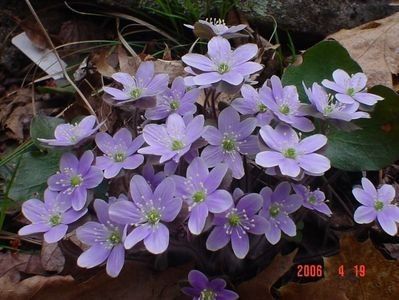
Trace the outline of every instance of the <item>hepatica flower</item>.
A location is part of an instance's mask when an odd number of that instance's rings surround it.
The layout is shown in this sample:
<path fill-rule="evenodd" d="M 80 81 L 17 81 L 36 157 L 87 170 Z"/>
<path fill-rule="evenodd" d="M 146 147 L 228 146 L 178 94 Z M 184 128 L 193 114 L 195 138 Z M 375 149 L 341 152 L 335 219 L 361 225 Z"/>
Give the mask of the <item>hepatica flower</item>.
<path fill-rule="evenodd" d="M 302 171 L 313 176 L 320 176 L 330 168 L 330 163 L 329 159 L 322 155 L 315 152 L 324 146 L 327 142 L 326 136 L 320 134 L 316 134 L 303 139 L 299 140 L 297 133 L 290 127 L 286 125 L 278 125 L 275 130 L 271 126 L 267 125 L 260 129 L 260 135 L 270 150 L 261 152 L 256 155 L 255 162 L 260 166 L 268 168 L 278 166 L 282 174 L 294 178 L 300 175 Z"/>
<path fill-rule="evenodd" d="M 332 74 L 334 81 L 331 81 L 326 79 L 322 81 L 322 85 L 336 92 L 335 98 L 339 101 L 346 104 L 351 104 L 357 102 L 367 105 L 373 105 L 377 103 L 377 101 L 383 100 L 383 98 L 377 95 L 366 92 L 366 88 L 367 78 L 364 73 L 357 73 L 350 76 L 348 73 L 341 69 L 337 69 Z"/>
<path fill-rule="evenodd" d="M 54 133 L 55 139 L 46 139 L 38 138 L 39 141 L 47 144 L 51 146 L 72 146 L 77 144 L 83 140 L 89 137 L 93 134 L 98 130 L 98 126 L 95 126 L 96 122 L 96 118 L 93 116 L 88 116 L 83 118 L 80 122 L 73 124 L 67 123 L 56 126 Z"/>
<path fill-rule="evenodd" d="M 259 214 L 268 220 L 269 225 L 265 234 L 267 240 L 274 245 L 281 239 L 281 231 L 292 237 L 296 235 L 296 225 L 290 217 L 289 214 L 294 212 L 300 208 L 302 204 L 302 200 L 300 196 L 296 195 L 290 195 L 291 189 L 291 185 L 287 182 L 283 182 L 276 186 L 275 191 L 268 187 L 264 187 L 260 192 L 260 193 L 264 200 L 262 209 Z"/>
<path fill-rule="evenodd" d="M 90 246 L 90 248 L 83 252 L 79 257 L 77 263 L 81 268 L 91 268 L 101 264 L 107 259 L 106 270 L 107 274 L 112 277 L 117 277 L 119 274 L 123 266 L 125 258 L 125 250 L 123 244 L 126 234 L 123 229 L 123 226 L 115 223 L 110 220 L 108 210 L 110 205 L 101 199 L 96 199 L 94 202 L 94 208 L 97 214 L 98 222 L 91 221 L 78 228 L 76 231 L 77 238 L 84 243 Z"/>
<path fill-rule="evenodd" d="M 176 175 L 172 177 L 175 181 L 177 189 L 177 196 L 183 199 L 188 206 L 190 213 L 188 223 L 188 227 L 191 233 L 198 235 L 203 231 L 209 212 L 214 213 L 220 213 L 225 211 L 234 204 L 230 192 L 221 189 L 217 189 L 221 183 L 227 171 L 227 166 L 223 164 L 218 164 L 210 173 L 203 159 L 196 157 L 190 164 L 187 169 L 186 178 Z"/>
<path fill-rule="evenodd" d="M 195 103 L 198 98 L 200 94 L 200 90 L 196 88 L 191 89 L 187 92 L 183 77 L 178 76 L 173 82 L 171 88 L 166 89 L 163 93 L 157 95 L 157 102 L 156 106 L 152 108 L 148 108 L 145 113 L 145 117 L 150 120 L 159 120 L 163 119 L 167 117 L 171 114 L 176 113 L 182 116 L 188 115 L 192 115 L 196 112 L 196 108 Z"/>
<path fill-rule="evenodd" d="M 127 169 L 131 170 L 135 169 L 143 163 L 144 159 L 143 155 L 137 154 L 133 154 L 144 144 L 144 140 L 141 135 L 132 140 L 132 136 L 129 130 L 125 128 L 122 128 L 117 131 L 113 137 L 104 132 L 101 132 L 96 135 L 95 140 L 98 147 L 105 155 L 96 158 L 96 166 L 104 171 L 104 177 L 108 179 L 115 177 L 119 173 L 121 169 Z"/>
<path fill-rule="evenodd" d="M 309 100 L 313 105 L 316 110 L 312 115 L 318 118 L 326 119 L 327 118 L 348 121 L 348 122 L 354 119 L 365 118 L 370 118 L 369 114 L 365 112 L 358 111 L 359 106 L 359 102 L 353 102 L 350 104 L 346 104 L 336 101 L 335 100 L 333 95 L 327 93 L 324 88 L 317 84 L 318 83 L 313 83 L 312 88 L 307 88 L 303 82 L 304 89 L 307 95 Z"/>
<path fill-rule="evenodd" d="M 182 203 L 181 199 L 175 198 L 175 182 L 170 178 L 164 179 L 156 188 L 154 192 L 144 178 L 140 175 L 136 175 L 131 179 L 130 186 L 130 191 L 133 201 L 118 201 L 110 206 L 109 213 L 112 220 L 120 224 L 128 224 L 136 226 L 127 236 L 124 243 L 125 248 L 129 249 L 136 245 L 140 241 L 144 240 L 144 244 L 147 250 L 155 255 L 163 252 L 167 249 L 169 242 L 169 231 L 164 223 L 172 222 L 181 210 Z"/>
<path fill-rule="evenodd" d="M 141 62 L 134 77 L 127 73 L 119 72 L 112 75 L 112 78 L 123 86 L 122 90 L 111 87 L 103 87 L 104 91 L 112 96 L 114 100 L 115 100 L 121 104 L 138 100 L 139 98 L 151 97 L 155 96 L 163 92 L 168 87 L 168 74 L 155 74 L 154 67 L 154 63 L 151 61 Z"/>
<path fill-rule="evenodd" d="M 354 214 L 354 220 L 360 224 L 372 223 L 376 218 L 379 224 L 386 233 L 393 236 L 397 234 L 397 222 L 399 222 L 399 207 L 391 203 L 395 197 L 395 190 L 393 186 L 386 184 L 384 184 L 377 189 L 374 186 L 367 178 L 362 178 L 362 188 L 358 187 L 353 189 L 352 192 L 358 202 L 363 204 L 357 208 Z"/>
<path fill-rule="evenodd" d="M 232 51 L 230 44 L 227 39 L 217 36 L 211 39 L 208 44 L 208 56 L 191 53 L 187 54 L 182 57 L 183 62 L 189 66 L 196 75 L 192 76 L 187 76 L 185 80 L 187 85 L 190 82 L 196 85 L 201 86 L 223 82 L 235 86 L 237 86 L 243 83 L 245 77 L 261 70 L 263 65 L 249 61 L 255 57 L 258 51 L 258 48 L 256 44 L 245 44 Z"/>
<path fill-rule="evenodd" d="M 226 38 L 235 37 L 234 34 L 246 28 L 248 26 L 243 24 L 228 27 L 223 19 L 210 18 L 205 20 L 200 20 L 193 25 L 183 24 L 188 28 L 193 29 L 197 36 L 204 37 L 208 38 L 214 36 L 222 36 Z"/>
<path fill-rule="evenodd" d="M 138 152 L 142 154 L 149 154 L 162 156 L 160 157 L 160 164 L 172 159 L 177 163 L 183 155 L 187 153 L 190 149 L 192 144 L 198 139 L 199 139 L 203 131 L 204 119 L 203 115 L 196 116 L 186 125 L 182 117 L 177 114 L 172 114 L 167 118 L 166 125 L 150 124 L 146 125 L 143 130 L 143 135 L 144 139 L 149 146 L 139 149 Z"/>
<path fill-rule="evenodd" d="M 318 189 L 314 190 L 315 191 L 310 191 L 309 188 L 304 186 L 305 185 L 297 184 L 293 184 L 292 186 L 296 194 L 300 196 L 302 199 L 303 203 L 302 205 L 307 208 L 311 210 L 315 210 L 320 212 L 330 217 L 332 213 L 325 201 L 326 200 L 324 192 L 323 192 Z"/>
<path fill-rule="evenodd" d="M 208 141 L 209 145 L 202 151 L 201 156 L 210 168 L 221 162 L 225 162 L 232 171 L 233 177 L 238 179 L 244 177 L 244 172 L 243 161 L 241 155 L 248 155 L 257 153 L 259 149 L 257 136 L 251 135 L 257 124 L 256 118 L 248 118 L 240 122 L 240 116 L 232 107 L 228 107 L 221 112 L 218 118 L 218 128 L 211 126 L 206 126 L 203 134 L 203 138 Z"/>
<path fill-rule="evenodd" d="M 259 95 L 263 98 L 266 105 L 274 114 L 277 119 L 292 126 L 293 127 L 304 132 L 309 132 L 314 130 L 314 126 L 310 120 L 303 116 L 306 114 L 303 108 L 307 105 L 301 103 L 295 86 L 291 85 L 283 87 L 280 79 L 276 76 L 272 76 L 270 80 L 270 88 L 266 83 L 259 91 Z"/>
<path fill-rule="evenodd" d="M 24 202 L 22 206 L 22 212 L 27 219 L 33 223 L 21 228 L 18 233 L 20 235 L 27 235 L 35 233 L 44 233 L 44 240 L 48 243 L 55 243 L 62 239 L 65 235 L 68 229 L 68 225 L 76 221 L 88 212 L 86 208 L 79 211 L 76 211 L 71 208 L 70 202 L 60 199 L 59 194 L 48 189 L 44 193 L 44 202 L 37 199 L 31 199 Z"/>
<path fill-rule="evenodd" d="M 236 206 L 234 206 L 224 213 L 215 215 L 213 222 L 215 225 L 206 242 L 207 250 L 216 251 L 226 246 L 231 241 L 233 251 L 237 257 L 241 259 L 245 257 L 249 250 L 249 240 L 248 233 L 260 235 L 265 234 L 268 224 L 264 218 L 255 214 L 262 208 L 263 200 L 259 194 L 252 193 L 244 196 L 238 201 Z"/>
<path fill-rule="evenodd" d="M 73 209 L 78 210 L 82 209 L 86 203 L 87 195 L 87 190 L 98 186 L 103 181 L 103 174 L 99 168 L 92 166 L 94 158 L 92 151 L 86 151 L 79 160 L 76 156 L 71 153 L 66 153 L 62 155 L 60 162 L 60 171 L 50 177 L 47 182 L 50 190 L 60 192 L 60 198 L 64 201 L 69 201 L 72 205 Z"/>
<path fill-rule="evenodd" d="M 257 120 L 257 126 L 261 127 L 262 126 L 270 124 L 273 118 L 273 114 L 268 108 L 264 100 L 254 88 L 248 84 L 244 84 L 241 89 L 242 98 L 238 98 L 234 100 L 230 105 L 240 113 L 244 115 L 255 115 Z"/>
<path fill-rule="evenodd" d="M 238 294 L 230 290 L 226 289 L 226 282 L 222 279 L 218 278 L 210 280 L 201 272 L 197 270 L 193 270 L 189 272 L 188 279 L 191 287 L 186 287 L 182 288 L 182 292 L 190 297 L 194 300 L 235 300 L 239 298 Z"/>

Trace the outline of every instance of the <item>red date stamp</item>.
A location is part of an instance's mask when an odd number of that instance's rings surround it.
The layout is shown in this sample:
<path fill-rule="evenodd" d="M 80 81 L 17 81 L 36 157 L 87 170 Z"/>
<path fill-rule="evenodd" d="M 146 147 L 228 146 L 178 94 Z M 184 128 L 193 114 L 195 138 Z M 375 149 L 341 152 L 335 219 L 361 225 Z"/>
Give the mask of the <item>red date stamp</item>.
<path fill-rule="evenodd" d="M 298 265 L 297 266 L 297 277 L 319 277 L 323 277 L 324 273 L 324 270 L 322 265 L 316 264 L 300 264 Z"/>

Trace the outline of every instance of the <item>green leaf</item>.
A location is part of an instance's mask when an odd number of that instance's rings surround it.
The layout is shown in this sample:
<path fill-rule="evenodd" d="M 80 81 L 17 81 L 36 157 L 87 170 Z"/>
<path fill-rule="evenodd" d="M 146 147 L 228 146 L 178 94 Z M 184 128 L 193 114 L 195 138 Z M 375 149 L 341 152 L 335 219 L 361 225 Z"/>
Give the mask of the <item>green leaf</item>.
<path fill-rule="evenodd" d="M 41 138 L 50 139 L 54 138 L 54 131 L 57 126 L 58 125 L 64 123 L 64 120 L 60 118 L 46 116 L 44 115 L 37 115 L 32 119 L 30 127 L 30 134 L 34 144 L 39 147 L 43 147 L 43 144 L 36 139 Z"/>
<path fill-rule="evenodd" d="M 57 151 L 52 151 L 48 153 L 38 152 L 30 152 L 24 153 L 21 157 L 21 159 L 8 195 L 10 199 L 17 201 L 24 201 L 33 197 L 36 193 L 42 194 L 47 186 L 47 181 L 48 177 L 56 173 L 59 168 L 59 162 L 61 153 Z"/>
<path fill-rule="evenodd" d="M 365 119 L 353 122 L 363 129 L 347 132 L 333 128 L 327 133 L 328 141 L 328 146 L 326 151 L 326 155 L 331 160 L 332 166 L 340 169 L 349 171 L 372 170 L 378 170 L 391 164 L 399 158 L 399 95 L 389 88 L 382 86 L 376 86 L 368 91 L 386 98 L 377 103 L 370 119 Z"/>
<path fill-rule="evenodd" d="M 346 49 L 336 41 L 322 41 L 306 51 L 303 56 L 303 63 L 298 66 L 288 66 L 282 77 L 283 85 L 294 85 L 297 87 L 300 99 L 303 102 L 308 102 L 305 92 L 302 85 L 302 80 L 308 88 L 315 82 L 321 83 L 322 79 L 332 79 L 332 74 L 336 69 L 340 69 L 344 70 L 350 74 L 353 74 L 362 71 L 360 67 L 350 56 Z"/>

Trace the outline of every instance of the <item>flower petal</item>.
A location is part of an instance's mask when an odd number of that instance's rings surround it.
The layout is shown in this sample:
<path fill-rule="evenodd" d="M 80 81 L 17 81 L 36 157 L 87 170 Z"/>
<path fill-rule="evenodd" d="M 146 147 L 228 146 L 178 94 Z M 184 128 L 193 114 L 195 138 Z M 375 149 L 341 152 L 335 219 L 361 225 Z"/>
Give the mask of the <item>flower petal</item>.
<path fill-rule="evenodd" d="M 141 225 L 133 229 L 133 231 L 128 234 L 124 242 L 124 246 L 126 249 L 130 249 L 136 245 L 138 243 L 147 237 L 152 233 L 152 228 L 145 224 L 146 225 Z"/>
<path fill-rule="evenodd" d="M 361 183 L 363 188 L 368 194 L 374 198 L 377 198 L 377 191 L 374 186 L 372 182 L 368 179 L 365 177 L 364 176 L 361 180 Z"/>
<path fill-rule="evenodd" d="M 208 43 L 208 55 L 212 60 L 214 63 L 219 64 L 226 61 L 231 55 L 231 53 L 232 53 L 230 44 L 227 39 L 217 36 L 211 39 Z M 207 70 L 202 70 L 205 71 Z"/>
<path fill-rule="evenodd" d="M 384 210 L 380 212 L 377 215 L 378 222 L 384 231 L 389 234 L 389 235 L 394 236 L 397 234 L 398 228 L 397 230 L 397 225 L 395 221 L 391 216 L 389 213 L 389 210 Z"/>
<path fill-rule="evenodd" d="M 226 246 L 230 240 L 230 236 L 226 233 L 226 229 L 222 226 L 216 226 L 211 232 L 208 237 L 206 241 L 206 248 L 211 251 L 216 251 Z"/>
<path fill-rule="evenodd" d="M 242 259 L 248 254 L 249 250 L 249 240 L 248 235 L 245 231 L 238 233 L 237 230 L 233 230 L 231 237 L 232 249 L 237 258 Z"/>
<path fill-rule="evenodd" d="M 281 231 L 277 224 L 271 224 L 265 234 L 267 240 L 273 245 L 277 244 L 277 243 L 281 238 Z"/>
<path fill-rule="evenodd" d="M 59 224 L 53 227 L 48 231 L 44 234 L 44 240 L 48 243 L 55 243 L 61 240 L 65 235 L 68 229 L 68 226 L 64 224 Z"/>
<path fill-rule="evenodd" d="M 279 165 L 278 165 L 282 174 L 285 175 L 292 177 L 297 177 L 300 173 L 301 170 L 297 161 L 293 159 L 287 158 L 285 158 L 280 161 Z M 313 162 L 309 162 L 310 165 Z"/>
<path fill-rule="evenodd" d="M 219 129 L 222 133 L 229 132 L 236 128 L 237 125 L 240 124 L 240 117 L 238 113 L 236 112 L 234 108 L 230 106 L 224 109 L 223 109 L 218 118 L 218 127 Z"/>
<path fill-rule="evenodd" d="M 188 227 L 191 233 L 197 235 L 199 235 L 202 231 L 205 225 L 206 220 L 208 215 L 208 208 L 206 204 L 205 203 L 201 203 L 196 205 L 192 208 L 188 222 Z"/>
<path fill-rule="evenodd" d="M 360 188 L 354 188 L 352 191 L 353 194 L 357 201 L 366 206 L 372 207 L 374 205 L 375 201 L 371 195 L 364 190 Z"/>
<path fill-rule="evenodd" d="M 106 227 L 102 224 L 93 221 L 89 221 L 84 224 L 76 229 L 76 235 L 79 240 L 85 244 L 89 245 L 93 245 L 99 242 L 101 242 L 106 241 L 109 236 L 109 232 Z"/>
<path fill-rule="evenodd" d="M 240 153 L 236 151 L 232 151 L 234 152 L 229 153 L 226 155 L 224 160 L 225 162 L 232 171 L 232 174 L 233 178 L 239 179 L 243 177 L 245 174 L 244 170 L 243 161 Z"/>
<path fill-rule="evenodd" d="M 210 194 L 209 194 L 204 202 L 205 202 L 210 212 L 215 213 L 221 213 L 225 211 L 230 208 L 233 204 L 233 200 L 231 195 L 228 191 L 224 190 L 217 190 Z"/>
<path fill-rule="evenodd" d="M 139 86 L 142 87 L 146 87 L 154 77 L 154 63 L 151 61 L 143 61 L 145 62 L 141 62 L 136 72 L 135 76 Z"/>
<path fill-rule="evenodd" d="M 377 198 L 379 201 L 383 201 L 385 203 L 390 203 L 394 200 L 395 196 L 395 189 L 392 185 L 384 184 L 377 190 Z"/>
<path fill-rule="evenodd" d="M 76 221 L 82 217 L 87 213 L 87 208 L 85 208 L 79 211 L 76 211 L 72 209 L 67 210 L 62 216 L 62 223 L 65 224 L 70 224 Z"/>
<path fill-rule="evenodd" d="M 234 70 L 232 70 L 230 71 L 225 73 L 221 75 L 221 80 L 226 82 L 232 85 L 236 86 L 240 84 L 244 81 L 244 79 L 243 75 L 238 72 Z"/>
<path fill-rule="evenodd" d="M 207 57 L 200 54 L 190 53 L 185 55 L 181 58 L 184 63 L 194 68 L 202 71 L 209 72 L 214 71 L 216 68 L 215 64 Z"/>
<path fill-rule="evenodd" d="M 215 146 L 209 145 L 203 149 L 201 153 L 201 157 L 209 167 L 213 167 L 220 163 L 224 160 L 224 156 L 222 150 L 220 146 Z"/>
<path fill-rule="evenodd" d="M 133 98 L 129 94 L 121 90 L 111 87 L 103 87 L 103 89 L 106 93 L 112 95 L 114 100 L 118 100 L 120 101 L 127 100 Z"/>
<path fill-rule="evenodd" d="M 152 199 L 153 193 L 150 186 L 149 185 L 146 181 L 145 178 L 139 175 L 134 175 L 131 180 L 130 183 L 130 191 L 133 201 L 137 203 L 142 203 L 147 201 L 150 199 Z"/>
<path fill-rule="evenodd" d="M 122 244 L 117 244 L 119 245 L 114 246 L 109 255 L 106 266 L 106 271 L 109 276 L 114 278 L 118 276 L 124 264 L 125 258 L 125 250 Z"/>
<path fill-rule="evenodd" d="M 135 87 L 136 85 L 136 83 L 134 79 L 130 74 L 122 72 L 117 72 L 112 75 L 112 78 L 116 81 L 120 83 L 125 87 Z"/>
<path fill-rule="evenodd" d="M 30 224 L 23 227 L 18 231 L 18 235 L 25 236 L 23 235 L 28 235 L 36 233 L 40 233 L 49 231 L 51 229 L 50 225 L 47 224 L 49 223 L 33 223 L 35 224 Z"/>
<path fill-rule="evenodd" d="M 316 173 L 318 174 L 323 173 L 330 169 L 331 165 L 330 164 L 330 160 L 326 157 L 316 153 L 312 153 L 310 154 L 306 154 L 298 158 L 299 166 L 304 169 L 304 170 L 312 173 Z"/>
<path fill-rule="evenodd" d="M 233 51 L 233 55 L 232 62 L 235 65 L 240 65 L 250 60 L 255 57 L 258 51 L 258 46 L 255 44 L 251 43 L 247 43 L 245 44 L 240 46 Z"/>
<path fill-rule="evenodd" d="M 255 158 L 255 160 L 256 164 L 260 165 L 260 166 L 268 168 L 269 167 L 274 167 L 280 165 L 280 164 L 285 158 L 280 152 L 270 151 L 265 151 L 258 153 Z"/>
<path fill-rule="evenodd" d="M 327 137 L 321 134 L 314 134 L 314 135 L 307 137 L 300 141 L 298 145 L 297 150 L 305 154 L 311 153 L 316 151 L 323 147 L 327 142 Z"/>
<path fill-rule="evenodd" d="M 159 223 L 157 227 L 153 229 L 153 231 L 145 238 L 144 239 L 144 244 L 147 250 L 152 253 L 155 254 L 159 254 L 165 251 L 167 248 L 169 244 L 169 231 L 167 227 L 163 224 Z"/>
<path fill-rule="evenodd" d="M 369 93 L 356 93 L 353 97 L 355 100 L 363 104 L 368 105 L 373 105 L 377 103 L 377 101 L 383 100 L 385 98 L 380 97 L 380 96 Z"/>
<path fill-rule="evenodd" d="M 122 200 L 114 203 L 110 205 L 109 210 L 109 215 L 111 220 L 116 223 L 125 225 L 128 224 L 134 224 L 139 223 L 142 217 L 142 213 L 136 205 L 130 201 L 126 201 Z"/>
<path fill-rule="evenodd" d="M 31 199 L 27 201 L 25 201 L 22 205 L 22 212 L 25 217 L 30 221 L 34 223 L 38 223 L 40 222 L 47 221 L 46 218 L 47 218 L 49 213 L 45 207 L 44 203 L 41 201 L 37 199 Z"/>
<path fill-rule="evenodd" d="M 194 287 L 202 290 L 203 289 L 207 287 L 208 285 L 209 280 L 208 279 L 202 272 L 195 270 L 193 270 L 189 272 L 188 276 L 188 280 L 190 284 Z"/>
<path fill-rule="evenodd" d="M 376 219 L 377 215 L 376 210 L 372 207 L 361 206 L 357 208 L 354 214 L 354 218 L 355 222 L 361 224 L 365 224 L 370 223 Z"/>
<path fill-rule="evenodd" d="M 238 202 L 236 207 L 239 211 L 243 211 L 245 210 L 246 215 L 250 218 L 255 214 L 261 209 L 263 203 L 263 199 L 261 195 L 256 193 L 251 193 L 242 197 Z"/>
<path fill-rule="evenodd" d="M 80 267 L 85 268 L 91 268 L 101 264 L 106 260 L 110 253 L 111 249 L 105 247 L 99 244 L 95 244 L 87 250 L 82 253 L 79 257 L 77 261 L 77 265 Z"/>
<path fill-rule="evenodd" d="M 217 189 L 220 185 L 226 173 L 228 168 L 226 164 L 217 164 L 211 171 L 204 179 L 206 179 L 202 182 L 204 183 L 204 187 L 206 188 L 208 193 L 211 193 Z"/>
<path fill-rule="evenodd" d="M 265 234 L 265 233 L 268 229 L 269 225 L 270 225 L 264 217 L 258 215 L 254 215 L 253 217 L 252 215 L 253 223 L 253 227 L 252 227 L 247 231 L 253 234 L 260 235 Z"/>
<path fill-rule="evenodd" d="M 219 145 L 222 143 L 222 139 L 223 137 L 219 130 L 216 127 L 212 126 L 206 126 L 202 136 L 209 144 L 214 145 Z"/>

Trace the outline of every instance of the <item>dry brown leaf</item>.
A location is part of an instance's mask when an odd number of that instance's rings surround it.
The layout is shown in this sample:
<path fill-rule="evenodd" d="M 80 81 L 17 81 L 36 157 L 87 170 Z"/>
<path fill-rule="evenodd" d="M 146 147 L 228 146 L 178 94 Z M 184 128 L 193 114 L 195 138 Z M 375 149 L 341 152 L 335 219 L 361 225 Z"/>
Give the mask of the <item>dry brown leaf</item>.
<path fill-rule="evenodd" d="M 328 37 L 338 41 L 348 50 L 353 59 L 358 62 L 369 79 L 368 86 L 380 84 L 393 88 L 392 74 L 399 74 L 399 39 L 398 35 L 399 29 L 399 12 L 386 18 L 370 22 L 355 28 L 348 30 L 344 29 Z"/>
<path fill-rule="evenodd" d="M 298 294 L 304 299 L 321 299 L 325 300 L 356 299 L 372 300 L 377 299 L 395 299 L 399 293 L 399 262 L 394 260 L 387 260 L 374 246 L 370 240 L 362 243 L 357 242 L 353 236 L 344 236 L 341 240 L 341 249 L 338 255 L 329 258 L 325 258 L 325 278 L 319 281 L 304 284 L 290 283 L 284 286 L 280 290 L 282 299 L 286 300 L 293 299 L 298 299 Z M 366 273 L 365 277 L 356 277 L 354 271 L 354 265 L 366 265 Z M 338 274 L 338 268 L 344 264 L 345 276 L 341 278 Z"/>
<path fill-rule="evenodd" d="M 18 274 L 21 272 L 28 274 L 44 274 L 45 272 L 41 264 L 39 255 L 20 253 L 14 253 L 8 252 L 6 253 L 0 253 L 0 278 L 7 275 L 9 277 L 19 282 L 20 275 Z"/>
<path fill-rule="evenodd" d="M 57 243 L 52 243 L 50 244 L 43 241 L 43 243 L 41 251 L 41 263 L 43 267 L 46 271 L 52 271 L 61 272 L 64 266 L 65 261 L 65 257 L 63 256 L 62 252 Z"/>
<path fill-rule="evenodd" d="M 181 60 L 165 60 L 159 59 L 155 61 L 154 62 L 155 68 L 155 72 L 158 73 L 165 73 L 169 74 L 169 82 L 173 81 L 176 77 L 185 75 L 184 66 Z"/>
<path fill-rule="evenodd" d="M 103 76 L 107 77 L 111 77 L 116 71 L 114 67 L 110 65 L 108 61 L 109 51 L 108 49 L 104 49 L 92 54 L 91 61 L 96 67 L 98 72 Z"/>
<path fill-rule="evenodd" d="M 288 255 L 283 256 L 279 254 L 275 257 L 270 265 L 264 270 L 251 280 L 244 282 L 238 286 L 238 292 L 241 300 L 262 300 L 275 299 L 270 293 L 270 289 L 275 282 L 291 268 L 293 264 L 293 260 L 295 256 L 297 251 L 294 251 Z"/>
<path fill-rule="evenodd" d="M 20 27 L 24 30 L 26 34 L 34 46 L 42 50 L 46 49 L 50 49 L 51 47 L 46 37 L 38 23 L 35 20 L 27 19 L 19 23 Z"/>

